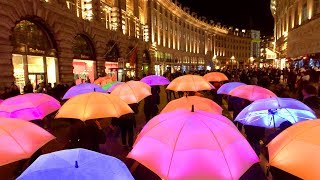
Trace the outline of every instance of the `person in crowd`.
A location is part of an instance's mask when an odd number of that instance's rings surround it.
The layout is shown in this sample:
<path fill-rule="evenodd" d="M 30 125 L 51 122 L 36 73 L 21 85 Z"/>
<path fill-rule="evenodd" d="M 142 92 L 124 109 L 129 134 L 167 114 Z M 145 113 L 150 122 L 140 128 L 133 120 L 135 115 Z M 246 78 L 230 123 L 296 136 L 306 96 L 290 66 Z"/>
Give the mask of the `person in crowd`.
<path fill-rule="evenodd" d="M 134 114 L 128 114 L 124 115 L 119 118 L 118 122 L 121 132 L 122 146 L 131 150 L 133 145 L 134 132 L 134 128 L 136 128 L 136 125 L 135 114 L 139 113 L 138 112 L 138 104 L 131 104 L 129 105 L 134 112 Z"/>
<path fill-rule="evenodd" d="M 152 95 L 145 98 L 144 101 L 144 113 L 146 118 L 146 122 L 147 122 L 155 116 L 157 115 L 159 110 L 157 105 L 160 103 L 160 99 L 158 99 L 159 93 L 158 95 L 158 91 L 156 87 L 152 87 L 151 90 Z"/>
<path fill-rule="evenodd" d="M 317 91 L 316 87 L 310 84 L 308 84 L 304 86 L 302 91 L 303 97 L 303 103 L 310 107 L 316 114 L 317 117 L 320 118 L 320 98 L 317 94 Z"/>
<path fill-rule="evenodd" d="M 69 138 L 69 142 L 67 146 L 67 148 L 73 149 L 74 148 L 82 148 L 98 152 L 100 152 L 99 144 L 104 144 L 106 140 L 106 136 L 98 120 L 90 120 L 92 121 L 80 122 L 75 123 L 71 126 Z"/>
<path fill-rule="evenodd" d="M 13 97 L 21 94 L 20 91 L 19 87 L 13 82 L 11 85 L 10 90 L 11 97 Z"/>
<path fill-rule="evenodd" d="M 29 79 L 28 81 L 24 87 L 23 89 L 24 93 L 25 94 L 29 93 L 33 93 L 33 87 Z"/>
<path fill-rule="evenodd" d="M 237 97 L 231 96 L 229 96 L 228 101 L 228 109 L 229 111 L 233 111 L 233 119 L 234 123 L 238 128 L 239 131 L 242 132 L 242 128 L 244 126 L 240 123 L 236 121 L 234 121 L 240 112 L 247 106 L 251 104 L 251 102 L 245 99 Z"/>

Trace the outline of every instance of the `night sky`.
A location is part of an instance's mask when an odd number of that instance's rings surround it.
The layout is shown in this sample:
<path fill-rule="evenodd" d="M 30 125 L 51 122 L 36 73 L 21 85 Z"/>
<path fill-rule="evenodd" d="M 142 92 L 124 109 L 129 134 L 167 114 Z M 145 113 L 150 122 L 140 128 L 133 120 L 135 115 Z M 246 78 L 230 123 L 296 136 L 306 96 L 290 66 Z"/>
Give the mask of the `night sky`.
<path fill-rule="evenodd" d="M 189 7 L 192 12 L 196 12 L 200 16 L 205 16 L 208 20 L 212 19 L 216 22 L 220 22 L 224 25 L 247 29 L 256 29 L 261 31 L 262 35 L 273 35 L 273 17 L 270 10 L 270 0 L 177 0 L 185 7 Z"/>

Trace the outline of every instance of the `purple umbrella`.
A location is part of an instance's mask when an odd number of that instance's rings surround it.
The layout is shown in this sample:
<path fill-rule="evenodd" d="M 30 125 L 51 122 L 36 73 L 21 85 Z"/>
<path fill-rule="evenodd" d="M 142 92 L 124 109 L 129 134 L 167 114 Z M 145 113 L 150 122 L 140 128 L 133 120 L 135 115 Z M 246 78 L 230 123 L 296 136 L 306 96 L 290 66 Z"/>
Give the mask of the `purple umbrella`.
<path fill-rule="evenodd" d="M 230 92 L 231 91 L 235 88 L 239 86 L 246 85 L 246 84 L 239 82 L 232 82 L 224 84 L 218 89 L 217 94 L 229 94 Z"/>
<path fill-rule="evenodd" d="M 38 93 L 29 93 L 31 94 L 26 94 L 17 96 L 4 100 L 0 105 L 0 117 L 12 118 L 16 118 L 25 120 L 30 121 L 28 120 L 33 120 L 42 119 L 49 114 L 53 112 L 58 110 L 61 106 L 59 102 L 60 101 L 58 101 L 52 97 L 46 94 Z"/>
<path fill-rule="evenodd" d="M 124 84 L 124 82 L 117 82 L 113 84 L 108 88 L 107 92 L 110 93 L 119 85 Z"/>
<path fill-rule="evenodd" d="M 93 92 L 99 92 L 106 93 L 105 89 L 104 91 L 100 86 L 94 84 L 88 83 L 85 83 L 74 86 L 67 91 L 63 98 L 64 99 L 69 99 L 75 96 L 82 94 Z"/>
<path fill-rule="evenodd" d="M 170 84 L 170 81 L 166 78 L 162 76 L 152 75 L 148 76 L 147 76 L 140 80 L 140 81 L 145 83 L 151 86 L 162 85 L 166 85 Z"/>

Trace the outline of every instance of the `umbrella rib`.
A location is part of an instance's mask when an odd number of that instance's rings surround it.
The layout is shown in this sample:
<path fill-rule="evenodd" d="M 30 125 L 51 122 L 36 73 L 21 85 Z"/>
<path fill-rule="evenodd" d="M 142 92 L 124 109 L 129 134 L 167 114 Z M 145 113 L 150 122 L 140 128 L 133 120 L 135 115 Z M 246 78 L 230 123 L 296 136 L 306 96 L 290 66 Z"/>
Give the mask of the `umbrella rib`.
<path fill-rule="evenodd" d="M 171 158 L 170 157 L 170 162 L 167 174 L 167 179 L 169 179 L 170 170 L 172 163 L 172 162 L 174 155 L 175 151 L 179 138 L 180 135 L 187 121 L 188 120 L 184 121 L 184 122 L 178 134 L 177 135 L 176 141 L 173 148 L 173 152 Z"/>
<path fill-rule="evenodd" d="M 84 115 L 86 111 L 88 104 L 91 94 L 89 94 L 87 100 L 87 102 L 86 102 L 84 110 L 81 118 L 83 118 L 80 120 L 84 120 Z"/>
<path fill-rule="evenodd" d="M 203 120 L 199 118 L 199 119 L 209 130 L 219 146 L 219 147 L 226 162 L 227 166 L 228 169 L 232 180 L 233 178 L 234 180 L 232 173 L 230 169 L 229 164 L 223 150 L 219 141 L 218 140 L 218 139 L 214 133 L 210 128 Z"/>

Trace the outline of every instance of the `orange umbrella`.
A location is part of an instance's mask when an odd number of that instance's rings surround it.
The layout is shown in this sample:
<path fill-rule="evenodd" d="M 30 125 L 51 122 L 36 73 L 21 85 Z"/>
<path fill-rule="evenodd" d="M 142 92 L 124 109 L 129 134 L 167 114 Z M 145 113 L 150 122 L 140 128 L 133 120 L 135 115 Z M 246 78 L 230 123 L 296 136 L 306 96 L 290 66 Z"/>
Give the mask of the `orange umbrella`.
<path fill-rule="evenodd" d="M 319 163 L 320 159 L 320 138 L 320 120 L 308 120 L 296 124 L 288 128 L 281 133 L 276 137 L 268 144 L 269 158 L 269 162 L 271 166 L 281 169 L 285 171 L 303 179 L 320 179 Z"/>
<path fill-rule="evenodd" d="M 140 81 L 130 81 L 123 84 L 121 84 L 115 87 L 111 93 L 112 95 L 116 95 L 118 96 L 124 101 L 129 104 L 139 103 L 142 100 L 148 96 L 152 95 L 151 94 L 151 87 L 148 85 Z"/>
<path fill-rule="evenodd" d="M 0 166 L 31 157 L 34 152 L 35 152 L 44 145 L 55 138 L 55 137 L 43 129 L 36 125 L 27 121 L 22 120 L 18 119 L 4 118 L 0 118 Z"/>
<path fill-rule="evenodd" d="M 110 81 L 112 82 L 112 78 L 107 76 L 103 77 L 99 77 L 96 81 L 95 79 L 94 84 L 96 84 L 101 85 L 105 80 L 105 82 L 109 80 Z"/>
<path fill-rule="evenodd" d="M 201 76 L 197 75 L 183 75 L 185 76 L 181 76 L 175 79 L 168 85 L 167 89 L 175 91 L 192 91 L 194 92 L 204 90 L 210 90 L 215 88 L 206 80 Z"/>
<path fill-rule="evenodd" d="M 229 80 L 227 76 L 224 74 L 220 72 L 213 72 L 209 73 L 205 75 L 204 76 L 204 77 L 207 81 L 214 82 L 228 81 Z"/>
<path fill-rule="evenodd" d="M 132 109 L 123 101 L 118 97 L 113 95 L 97 92 L 91 92 L 93 93 L 88 93 L 76 96 L 68 100 L 60 109 L 57 114 L 55 118 L 68 118 L 79 119 L 83 121 L 94 119 L 104 118 L 111 117 L 115 117 L 119 118 L 121 116 L 129 113 L 133 113 Z"/>
<path fill-rule="evenodd" d="M 190 96 L 186 97 L 183 97 L 179 99 L 174 100 L 168 103 L 161 112 L 161 113 L 165 113 L 173 111 L 179 109 L 187 109 L 187 110 L 191 109 L 192 105 L 194 105 L 195 109 L 196 110 L 200 110 L 212 113 L 215 113 L 222 114 L 222 110 L 223 110 L 220 106 L 213 101 L 209 99 L 201 97 L 195 96 Z"/>

